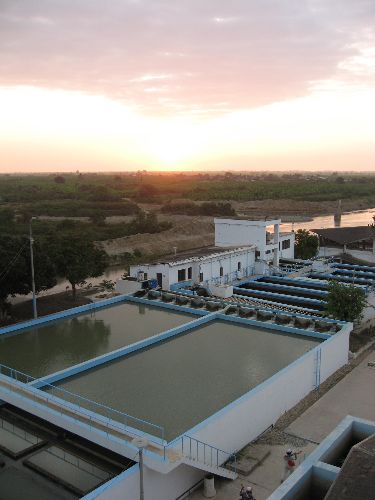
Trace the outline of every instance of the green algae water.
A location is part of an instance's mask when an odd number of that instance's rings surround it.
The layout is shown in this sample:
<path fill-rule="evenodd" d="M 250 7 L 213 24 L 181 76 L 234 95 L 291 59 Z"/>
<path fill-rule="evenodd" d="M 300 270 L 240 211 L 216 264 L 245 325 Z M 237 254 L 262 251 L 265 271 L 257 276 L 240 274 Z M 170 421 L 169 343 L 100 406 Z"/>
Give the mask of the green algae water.
<path fill-rule="evenodd" d="M 90 370 L 58 384 L 62 388 L 136 417 L 164 427 L 167 440 L 175 438 L 247 392 L 319 344 L 319 340 L 311 337 L 282 333 L 267 329 L 238 325 L 224 321 L 216 321 L 139 352 Z M 58 397 L 65 397 L 60 392 Z"/>
<path fill-rule="evenodd" d="M 157 334 L 163 331 L 180 325 L 196 318 L 196 316 L 141 304 L 124 303 L 52 322 L 44 325 L 23 330 L 19 333 L 0 336 L 0 363 L 35 377 L 39 377 L 47 375 Z"/>

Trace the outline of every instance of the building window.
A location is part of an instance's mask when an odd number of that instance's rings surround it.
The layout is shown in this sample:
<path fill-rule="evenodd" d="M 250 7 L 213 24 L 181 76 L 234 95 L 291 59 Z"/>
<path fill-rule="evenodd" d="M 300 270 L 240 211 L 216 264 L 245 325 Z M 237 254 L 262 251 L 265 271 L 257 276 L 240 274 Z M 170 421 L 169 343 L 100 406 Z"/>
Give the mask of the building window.
<path fill-rule="evenodd" d="M 144 275 L 144 280 L 147 280 L 148 278 L 148 273 L 145 272 Z"/>
<path fill-rule="evenodd" d="M 220 270 L 220 277 L 224 276 L 223 275 L 223 268 L 221 265 Z"/>
<path fill-rule="evenodd" d="M 260 251 L 256 251 L 255 254 L 255 258 L 258 259 L 260 258 Z"/>
<path fill-rule="evenodd" d="M 264 253 L 269 254 L 271 253 L 271 250 L 268 250 Z"/>
<path fill-rule="evenodd" d="M 238 262 L 237 266 L 237 270 L 240 271 L 241 271 L 242 266 L 241 262 Z"/>
<path fill-rule="evenodd" d="M 189 267 L 188 270 L 188 279 L 192 279 L 192 267 Z"/>
<path fill-rule="evenodd" d="M 187 280 L 186 279 L 186 269 L 181 269 L 179 270 L 178 271 L 178 280 L 179 282 Z"/>
<path fill-rule="evenodd" d="M 203 276 L 203 272 L 200 272 L 199 277 L 199 281 L 202 282 L 203 282 L 204 278 Z"/>
<path fill-rule="evenodd" d="M 290 241 L 289 239 L 287 240 L 283 240 L 282 243 L 282 249 L 285 250 L 290 248 Z"/>

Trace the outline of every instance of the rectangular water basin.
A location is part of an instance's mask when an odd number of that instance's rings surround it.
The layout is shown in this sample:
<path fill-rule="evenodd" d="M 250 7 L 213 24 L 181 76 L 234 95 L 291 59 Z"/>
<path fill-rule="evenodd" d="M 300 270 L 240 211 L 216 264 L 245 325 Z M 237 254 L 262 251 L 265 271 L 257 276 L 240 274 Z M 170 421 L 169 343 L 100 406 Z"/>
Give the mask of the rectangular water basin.
<path fill-rule="evenodd" d="M 225 321 L 214 321 L 208 324 L 154 346 L 72 377 L 59 384 L 59 388 L 64 389 L 120 411 L 164 427 L 167 439 L 170 440 L 185 432 L 261 383 L 319 344 L 319 339 L 284 333 L 272 330 L 235 324 Z M 70 398 L 61 391 L 53 391 L 57 396 Z"/>
<path fill-rule="evenodd" d="M 44 325 L 23 330 L 14 334 L 7 334 L 0 336 L 0 363 L 35 377 L 41 377 L 74 365 L 154 335 L 192 320 L 197 316 L 141 304 L 123 303 L 102 309 L 94 310 L 87 313 L 55 321 Z"/>

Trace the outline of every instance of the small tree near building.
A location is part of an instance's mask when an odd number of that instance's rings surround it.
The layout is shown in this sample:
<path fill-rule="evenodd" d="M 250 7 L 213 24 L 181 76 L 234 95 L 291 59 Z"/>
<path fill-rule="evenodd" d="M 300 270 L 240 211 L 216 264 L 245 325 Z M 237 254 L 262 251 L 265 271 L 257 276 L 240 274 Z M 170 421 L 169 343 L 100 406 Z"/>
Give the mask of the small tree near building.
<path fill-rule="evenodd" d="M 0 318 L 5 315 L 10 311 L 10 305 L 7 301 L 8 297 L 13 297 L 18 294 L 25 295 L 31 292 L 32 288 L 30 251 L 29 239 L 24 237 L 13 237 L 9 235 L 1 236 L 0 237 L 0 260 L 2 267 L 0 275 Z M 38 241 L 34 241 L 34 254 L 35 288 L 37 293 L 43 290 L 47 290 L 56 284 L 56 270 L 50 259 L 46 249 L 41 246 Z"/>
<path fill-rule="evenodd" d="M 352 322 L 361 318 L 363 310 L 367 303 L 366 295 L 364 290 L 351 284 L 344 284 L 334 280 L 329 283 L 328 289 L 327 312 L 335 318 L 344 321 Z"/>
<path fill-rule="evenodd" d="M 76 287 L 85 283 L 86 278 L 100 277 L 105 270 L 108 264 L 107 259 L 107 254 L 102 250 L 97 248 L 92 242 L 76 237 L 65 240 L 59 240 L 55 242 L 53 251 L 58 274 L 66 279 L 71 283 L 73 296 L 74 300 L 76 296 Z"/>
<path fill-rule="evenodd" d="M 295 244 L 295 258 L 304 259 L 309 259 L 316 256 L 318 251 L 319 244 L 319 240 L 318 236 L 305 229 L 300 229 L 296 231 Z"/>

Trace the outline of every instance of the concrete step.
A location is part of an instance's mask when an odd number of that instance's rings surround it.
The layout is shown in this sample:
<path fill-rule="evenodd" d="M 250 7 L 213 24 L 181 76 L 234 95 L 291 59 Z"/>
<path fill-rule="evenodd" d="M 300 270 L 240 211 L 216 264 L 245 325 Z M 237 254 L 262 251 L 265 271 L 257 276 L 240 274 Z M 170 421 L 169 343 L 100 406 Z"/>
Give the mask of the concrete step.
<path fill-rule="evenodd" d="M 237 473 L 224 467 L 218 466 L 212 466 L 196 460 L 186 457 L 182 457 L 181 462 L 185 464 L 205 471 L 219 476 L 225 478 L 233 480 L 239 477 Z"/>

